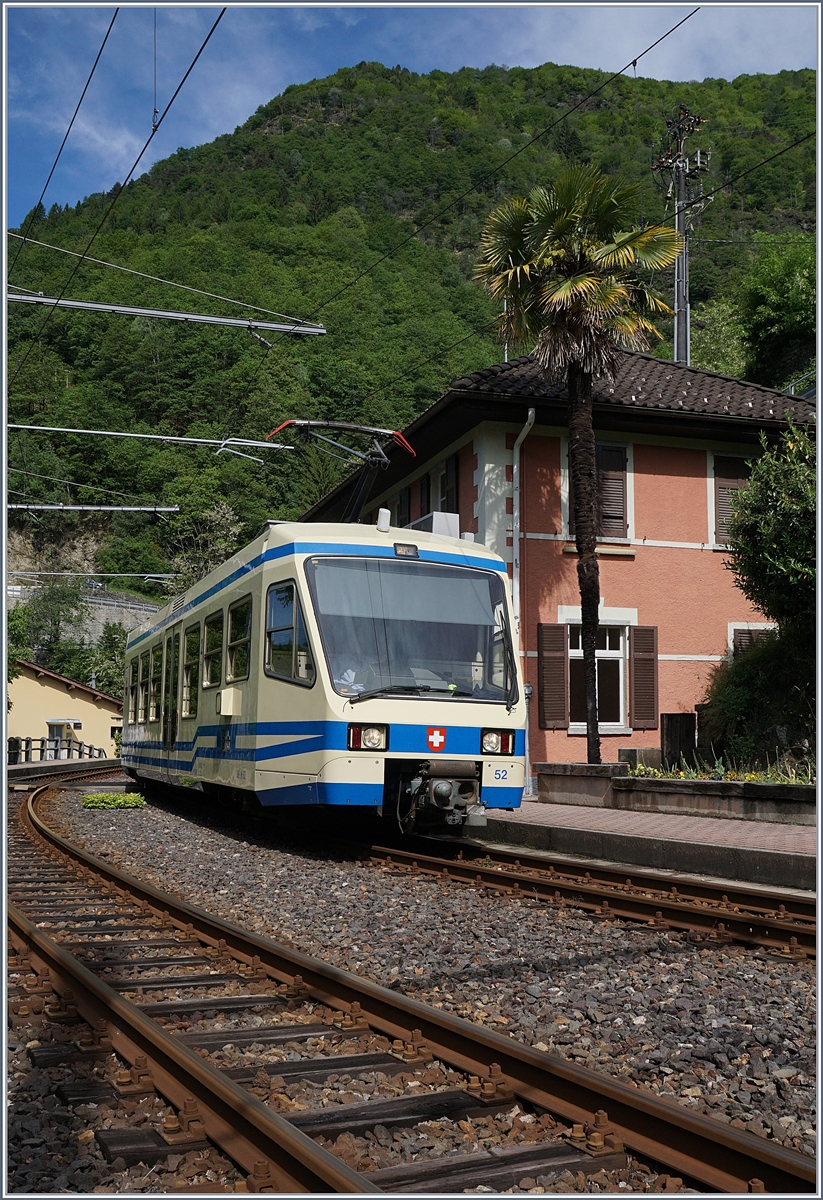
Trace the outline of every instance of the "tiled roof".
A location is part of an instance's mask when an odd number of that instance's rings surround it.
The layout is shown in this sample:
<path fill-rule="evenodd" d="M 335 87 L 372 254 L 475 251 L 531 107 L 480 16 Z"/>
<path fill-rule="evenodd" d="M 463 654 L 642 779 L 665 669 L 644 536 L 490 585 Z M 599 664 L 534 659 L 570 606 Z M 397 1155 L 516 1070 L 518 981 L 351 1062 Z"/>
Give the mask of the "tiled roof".
<path fill-rule="evenodd" d="M 758 385 L 639 353 L 626 352 L 614 380 L 596 379 L 593 386 L 594 403 L 626 408 L 666 410 L 724 418 L 749 419 L 758 424 L 785 420 L 787 413 L 799 424 L 806 424 L 815 416 L 815 405 L 808 400 Z M 456 381 L 449 390 L 454 393 L 466 392 L 531 399 L 559 399 L 565 396 L 565 386 L 549 384 L 536 360 L 530 355 L 480 370 Z"/>

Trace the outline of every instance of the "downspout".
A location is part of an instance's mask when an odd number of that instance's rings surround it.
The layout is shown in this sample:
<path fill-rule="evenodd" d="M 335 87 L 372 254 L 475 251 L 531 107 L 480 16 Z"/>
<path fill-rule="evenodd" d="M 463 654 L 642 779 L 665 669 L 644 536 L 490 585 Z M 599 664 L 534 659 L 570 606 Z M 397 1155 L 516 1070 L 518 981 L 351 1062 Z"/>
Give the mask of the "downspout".
<path fill-rule="evenodd" d="M 520 448 L 535 422 L 535 408 L 529 408 L 527 420 L 514 443 L 512 453 L 512 512 L 513 516 L 512 535 L 513 558 L 512 581 L 512 597 L 515 639 L 519 655 L 523 654 L 523 674 L 525 678 L 526 658 L 522 644 L 521 627 L 521 584 L 520 575 L 521 553 L 521 531 L 520 526 L 521 504 L 520 475 Z M 529 739 L 529 706 L 527 701 L 527 709 L 525 739 L 525 794 L 532 796 Z"/>

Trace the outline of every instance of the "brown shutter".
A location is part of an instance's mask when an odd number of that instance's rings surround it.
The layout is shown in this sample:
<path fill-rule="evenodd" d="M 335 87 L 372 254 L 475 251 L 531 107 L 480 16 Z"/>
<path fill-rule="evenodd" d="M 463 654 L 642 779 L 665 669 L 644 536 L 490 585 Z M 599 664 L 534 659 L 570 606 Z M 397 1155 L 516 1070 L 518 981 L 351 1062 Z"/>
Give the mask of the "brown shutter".
<path fill-rule="evenodd" d="M 543 729 L 567 729 L 569 724 L 568 707 L 568 628 L 565 624 L 542 624 L 538 625 L 538 704 L 539 726 Z"/>
<path fill-rule="evenodd" d="M 623 446 L 597 444 L 599 527 L 599 535 L 605 537 L 626 537 L 628 532 L 627 519 L 626 486 L 626 452 Z"/>
<path fill-rule="evenodd" d="M 737 629 L 733 631 L 733 657 L 736 658 L 750 649 L 753 645 L 755 640 L 754 631 L 745 629 Z"/>
<path fill-rule="evenodd" d="M 629 649 L 630 653 L 630 725 L 632 729 L 658 729 L 658 627 L 630 627 Z"/>
<path fill-rule="evenodd" d="M 741 458 L 714 456 L 715 494 L 715 544 L 722 544 L 726 542 L 728 523 L 734 509 L 736 492 L 748 482 L 749 464 Z"/>

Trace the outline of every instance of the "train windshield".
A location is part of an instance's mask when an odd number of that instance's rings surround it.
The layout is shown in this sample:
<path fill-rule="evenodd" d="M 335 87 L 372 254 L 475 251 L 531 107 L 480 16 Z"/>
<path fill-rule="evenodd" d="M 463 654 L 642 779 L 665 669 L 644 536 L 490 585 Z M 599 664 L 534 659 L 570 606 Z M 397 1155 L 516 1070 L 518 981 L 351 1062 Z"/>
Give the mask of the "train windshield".
<path fill-rule="evenodd" d="M 309 559 L 305 566 L 329 670 L 336 692 L 348 696 L 382 693 L 409 696 L 436 693 L 449 697 L 487 701 L 513 701 L 514 665 L 502 580 L 497 572 L 422 562 L 347 558 Z"/>

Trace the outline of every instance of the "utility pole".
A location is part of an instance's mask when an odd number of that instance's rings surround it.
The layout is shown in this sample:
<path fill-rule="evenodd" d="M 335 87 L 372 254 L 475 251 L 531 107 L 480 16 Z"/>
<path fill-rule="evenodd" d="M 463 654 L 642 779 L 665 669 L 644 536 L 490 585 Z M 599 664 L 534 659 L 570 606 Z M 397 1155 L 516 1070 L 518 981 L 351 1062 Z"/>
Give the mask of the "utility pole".
<path fill-rule="evenodd" d="M 675 262 L 674 301 L 674 361 L 690 364 L 690 350 L 689 268 L 688 264 L 690 231 L 708 201 L 703 194 L 702 175 L 709 170 L 710 152 L 698 150 L 687 156 L 685 148 L 686 138 L 705 123 L 705 119 L 697 116 L 681 103 L 676 117 L 667 118 L 666 143 L 650 169 L 669 179 L 667 199 L 675 198 L 675 228 L 684 238 L 684 250 Z"/>

